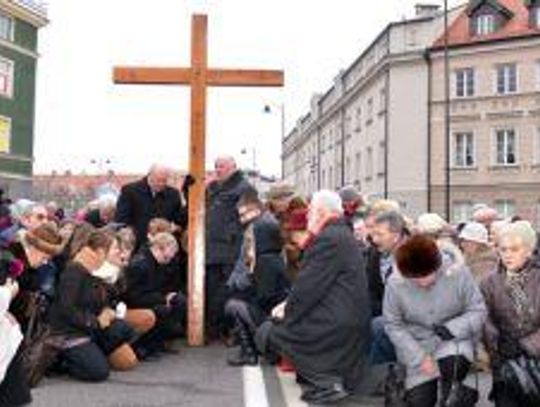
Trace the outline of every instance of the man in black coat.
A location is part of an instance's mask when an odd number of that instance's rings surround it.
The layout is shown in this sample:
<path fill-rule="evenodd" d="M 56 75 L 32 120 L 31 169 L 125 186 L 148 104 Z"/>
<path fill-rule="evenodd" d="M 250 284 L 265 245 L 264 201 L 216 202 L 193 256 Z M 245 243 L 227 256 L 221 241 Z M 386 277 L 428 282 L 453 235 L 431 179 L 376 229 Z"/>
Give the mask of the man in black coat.
<path fill-rule="evenodd" d="M 226 284 L 239 254 L 242 241 L 242 227 L 240 223 L 236 206 L 241 196 L 246 192 L 254 189 L 246 179 L 241 171 L 237 169 L 235 160 L 231 157 L 220 157 L 215 162 L 215 180 L 210 183 L 207 188 L 206 248 L 206 323 L 209 338 L 217 338 L 224 330 L 224 318 L 223 311 L 227 296 Z"/>
<path fill-rule="evenodd" d="M 366 361 L 370 338 L 370 312 L 369 297 L 362 253 L 350 228 L 342 216 L 343 212 L 341 200 L 335 192 L 321 191 L 314 195 L 310 205 L 308 225 L 312 238 L 305 248 L 303 261 L 298 278 L 293 284 L 290 295 L 286 301 L 273 309 L 272 314 L 274 321 L 263 323 L 256 333 L 256 343 L 263 355 L 281 354 L 292 360 L 298 375 L 304 384 L 302 398 L 305 402 L 318 404 L 336 402 L 347 397 L 358 385 Z"/>
<path fill-rule="evenodd" d="M 154 218 L 163 218 L 183 228 L 187 226 L 187 212 L 186 208 L 183 204 L 178 190 L 167 185 L 171 176 L 171 170 L 165 166 L 159 165 L 153 165 L 146 177 L 138 181 L 123 186 L 118 200 L 116 209 L 115 222 L 122 223 L 134 228 L 136 233 L 139 246 L 147 241 L 147 230 L 149 222 Z"/>
<path fill-rule="evenodd" d="M 265 209 L 256 192 L 252 191 L 243 195 L 237 205 L 241 223 L 245 226 L 241 252 L 227 284 L 229 291 L 230 297 L 225 306 L 225 315 L 233 321 L 236 340 L 239 346 L 231 351 L 227 359 L 228 363 L 233 366 L 256 365 L 258 361 L 257 353 L 253 341 L 253 336 L 258 326 L 269 316 L 272 309 L 286 298 L 288 294 L 289 284 L 285 274 L 285 264 L 282 254 L 283 245 L 280 226 L 274 215 Z"/>
<path fill-rule="evenodd" d="M 178 272 L 170 267 L 178 251 L 178 243 L 171 233 L 157 233 L 151 240 L 147 246 L 142 247 L 138 253 L 133 257 L 125 271 L 127 286 L 125 297 L 125 302 L 129 309 L 151 309 L 156 317 L 156 326 L 136 344 L 136 348 L 143 357 L 157 351 L 166 350 L 163 343 L 168 339 L 172 339 L 184 334 L 186 303 L 183 293 L 176 291 L 171 291 L 167 283 L 170 278 L 170 273 Z"/>

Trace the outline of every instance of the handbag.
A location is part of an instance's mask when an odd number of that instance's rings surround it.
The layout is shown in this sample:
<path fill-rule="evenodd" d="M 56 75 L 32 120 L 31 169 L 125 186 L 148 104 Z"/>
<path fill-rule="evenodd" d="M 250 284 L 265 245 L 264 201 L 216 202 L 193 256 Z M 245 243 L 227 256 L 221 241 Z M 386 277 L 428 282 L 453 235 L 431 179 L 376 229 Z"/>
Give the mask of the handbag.
<path fill-rule="evenodd" d="M 442 400 L 441 407 L 473 407 L 479 402 L 479 379 L 478 372 L 475 368 L 475 389 L 467 386 L 458 380 L 457 376 L 458 372 L 458 358 L 456 357 L 454 362 L 453 371 L 453 376 L 450 390 L 446 400 Z M 476 343 L 473 336 L 473 348 L 474 360 L 477 360 L 477 350 Z M 459 344 L 456 342 L 457 351 L 457 355 L 459 355 Z"/>
<path fill-rule="evenodd" d="M 36 387 L 56 360 L 61 344 L 61 338 L 57 336 L 52 335 L 50 328 L 42 319 L 46 299 L 39 295 L 34 295 L 31 301 L 29 322 L 22 345 L 22 364 L 28 384 L 31 388 Z"/>
<path fill-rule="evenodd" d="M 517 358 L 508 360 L 503 363 L 499 372 L 500 378 L 503 384 L 516 393 L 522 395 L 524 399 L 531 403 L 535 404 L 540 403 L 540 360 L 523 355 Z"/>

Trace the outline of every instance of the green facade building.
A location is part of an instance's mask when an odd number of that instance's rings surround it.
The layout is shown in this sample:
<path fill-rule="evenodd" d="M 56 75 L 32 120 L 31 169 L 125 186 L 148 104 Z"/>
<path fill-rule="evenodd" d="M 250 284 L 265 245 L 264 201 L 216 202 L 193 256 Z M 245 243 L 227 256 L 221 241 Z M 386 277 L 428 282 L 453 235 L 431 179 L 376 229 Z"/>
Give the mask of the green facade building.
<path fill-rule="evenodd" d="M 0 186 L 10 198 L 31 197 L 34 135 L 36 73 L 38 57 L 37 46 L 39 29 L 47 24 L 46 10 L 36 0 L 0 0 Z"/>

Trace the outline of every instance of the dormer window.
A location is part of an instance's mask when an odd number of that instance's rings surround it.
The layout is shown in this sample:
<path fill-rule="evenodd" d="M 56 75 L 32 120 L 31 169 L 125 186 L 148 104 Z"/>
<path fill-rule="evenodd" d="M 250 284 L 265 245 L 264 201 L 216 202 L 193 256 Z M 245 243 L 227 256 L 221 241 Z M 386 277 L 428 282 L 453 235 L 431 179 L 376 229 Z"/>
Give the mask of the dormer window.
<path fill-rule="evenodd" d="M 484 14 L 478 15 L 475 19 L 475 34 L 479 36 L 484 35 L 492 34 L 495 30 L 495 19 L 494 15 L 490 14 Z"/>

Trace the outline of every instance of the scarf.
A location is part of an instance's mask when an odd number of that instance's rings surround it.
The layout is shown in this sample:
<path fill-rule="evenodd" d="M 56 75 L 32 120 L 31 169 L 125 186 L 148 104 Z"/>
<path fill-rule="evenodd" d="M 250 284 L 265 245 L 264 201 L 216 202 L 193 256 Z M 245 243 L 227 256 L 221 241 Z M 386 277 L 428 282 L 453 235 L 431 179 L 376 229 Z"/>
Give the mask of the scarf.
<path fill-rule="evenodd" d="M 513 305 L 522 326 L 525 331 L 529 330 L 534 320 L 534 314 L 533 305 L 526 290 L 526 285 L 533 269 L 532 264 L 529 260 L 521 269 L 514 271 L 506 270 L 505 283 Z"/>

